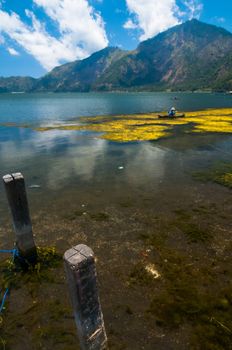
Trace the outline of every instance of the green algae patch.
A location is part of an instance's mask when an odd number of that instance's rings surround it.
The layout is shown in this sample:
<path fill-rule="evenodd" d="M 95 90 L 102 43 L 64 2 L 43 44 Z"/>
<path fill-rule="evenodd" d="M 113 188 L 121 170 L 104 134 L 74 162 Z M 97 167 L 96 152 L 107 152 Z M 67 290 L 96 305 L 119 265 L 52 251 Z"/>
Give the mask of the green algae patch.
<path fill-rule="evenodd" d="M 25 271 L 21 266 L 19 258 L 16 258 L 14 263 L 11 258 L 6 260 L 0 263 L 0 283 L 1 287 L 5 288 L 20 288 L 25 282 L 25 284 L 29 282 L 35 284 L 45 282 L 53 282 L 53 277 L 50 270 L 52 270 L 60 265 L 62 261 L 62 256 L 58 253 L 54 247 L 38 247 L 37 250 L 38 257 L 36 265 L 30 267 Z"/>
<path fill-rule="evenodd" d="M 193 174 L 193 178 L 199 181 L 206 182 L 214 182 L 231 189 L 232 187 L 232 164 L 230 163 L 217 163 L 210 169 L 205 171 L 197 172 Z"/>
<path fill-rule="evenodd" d="M 209 241 L 211 239 L 212 235 L 208 226 L 204 227 L 197 222 L 194 222 L 190 213 L 183 211 L 176 211 L 176 217 L 174 221 L 170 224 L 172 225 L 180 231 L 186 236 L 188 241 L 192 243 L 196 243 L 200 242 L 205 243 Z"/>
<path fill-rule="evenodd" d="M 154 322 L 164 332 L 178 332 L 182 327 L 186 327 L 191 330 L 189 334 L 189 345 L 191 349 L 209 350 L 213 349 L 217 350 L 230 349 L 232 336 L 232 297 L 231 268 L 223 277 L 224 283 L 218 281 L 220 277 L 216 272 L 221 260 L 214 257 L 211 262 L 206 260 L 200 261 L 197 255 L 188 253 L 181 249 L 171 247 L 167 238 L 158 237 L 160 233 L 153 234 L 143 234 L 141 238 L 145 244 L 151 251 L 150 256 L 135 265 L 129 276 L 129 282 L 132 278 L 133 284 L 140 286 L 146 286 L 149 290 L 149 296 L 150 302 L 147 311 L 147 316 L 150 322 Z M 160 278 L 152 281 L 145 272 L 144 265 L 148 263 L 148 259 L 152 261 L 160 273 Z M 228 263 L 228 257 L 225 257 L 225 262 Z M 186 219 L 186 216 L 181 215 L 181 217 Z"/>
<path fill-rule="evenodd" d="M 107 213 L 103 212 L 98 212 L 100 213 L 91 213 L 89 214 L 91 219 L 92 219 L 96 221 L 105 221 L 109 220 L 109 215 Z"/>
<path fill-rule="evenodd" d="M 81 217 L 81 216 L 85 215 L 86 211 L 85 213 L 85 210 L 76 210 L 72 212 L 64 215 L 62 216 L 65 220 L 72 221 L 76 220 L 76 219 Z"/>
<path fill-rule="evenodd" d="M 156 314 L 156 322 L 158 326 L 169 328 L 176 328 L 189 321 L 194 330 L 191 339 L 192 345 L 199 346 L 200 344 L 200 349 L 229 349 L 231 344 L 232 328 L 231 315 L 232 309 L 232 305 L 229 300 L 231 291 L 221 291 L 217 298 L 213 298 L 209 294 L 201 292 L 198 288 L 191 284 L 190 280 L 184 284 L 179 282 L 169 286 L 164 293 L 154 297 L 149 308 L 149 313 Z M 221 307 L 222 303 L 226 305 L 226 310 Z"/>
<path fill-rule="evenodd" d="M 13 263 L 11 258 L 0 262 L 0 285 L 2 289 L 9 288 L 11 293 L 8 296 L 6 306 L 0 320 L 0 333 L 1 331 L 0 345 L 4 345 L 3 349 L 11 349 L 15 348 L 15 342 L 19 343 L 21 348 L 28 349 L 28 344 L 33 344 L 33 349 L 48 348 L 64 349 L 64 347 L 71 350 L 76 348 L 76 331 L 71 309 L 64 297 L 63 292 L 64 277 L 63 272 L 62 255 L 58 253 L 54 247 L 39 247 L 37 264 L 26 271 L 21 268 L 17 261 Z"/>
<path fill-rule="evenodd" d="M 232 188 L 232 170 L 230 173 L 226 173 L 219 176 L 217 176 L 216 181 L 218 183 L 229 188 Z"/>
<path fill-rule="evenodd" d="M 209 230 L 201 228 L 200 226 L 194 223 L 189 222 L 185 222 L 183 223 L 179 223 L 179 226 L 177 223 L 177 227 L 187 236 L 188 240 L 195 243 L 198 242 L 207 242 L 211 237 Z"/>

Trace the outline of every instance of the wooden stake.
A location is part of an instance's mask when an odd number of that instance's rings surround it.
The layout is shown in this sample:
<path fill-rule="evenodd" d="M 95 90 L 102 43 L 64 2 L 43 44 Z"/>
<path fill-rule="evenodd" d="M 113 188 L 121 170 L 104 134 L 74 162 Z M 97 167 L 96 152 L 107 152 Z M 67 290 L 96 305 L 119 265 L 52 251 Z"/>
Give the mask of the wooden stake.
<path fill-rule="evenodd" d="M 16 236 L 16 244 L 19 251 L 20 256 L 26 260 L 30 264 L 35 264 L 37 257 L 36 247 L 34 241 L 29 211 L 27 198 L 24 179 L 23 175 L 20 173 L 15 173 L 11 175 L 4 175 L 3 179 L 10 209 L 12 215 L 13 221 L 13 225 Z"/>
<path fill-rule="evenodd" d="M 95 263 L 93 251 L 88 247 L 82 244 L 74 247 L 66 251 L 64 255 L 64 259 L 65 267 L 69 289 L 70 294 L 75 317 L 76 324 L 80 342 L 81 350 L 99 350 L 108 349 L 107 344 L 107 340 L 98 292 L 97 285 L 97 280 Z"/>

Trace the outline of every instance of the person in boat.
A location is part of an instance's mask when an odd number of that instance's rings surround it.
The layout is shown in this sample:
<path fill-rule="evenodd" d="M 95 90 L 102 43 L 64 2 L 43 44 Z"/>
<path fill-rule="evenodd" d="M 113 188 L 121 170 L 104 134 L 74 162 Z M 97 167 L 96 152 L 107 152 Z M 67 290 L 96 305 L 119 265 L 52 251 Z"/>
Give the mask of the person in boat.
<path fill-rule="evenodd" d="M 176 109 L 173 107 L 169 110 L 168 115 L 170 117 L 175 117 L 176 113 Z"/>

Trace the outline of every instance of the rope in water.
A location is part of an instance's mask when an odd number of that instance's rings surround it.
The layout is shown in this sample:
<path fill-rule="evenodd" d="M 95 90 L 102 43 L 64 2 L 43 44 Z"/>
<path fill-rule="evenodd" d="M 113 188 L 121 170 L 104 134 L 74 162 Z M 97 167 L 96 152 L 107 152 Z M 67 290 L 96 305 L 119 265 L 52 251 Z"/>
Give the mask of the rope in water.
<path fill-rule="evenodd" d="M 2 301 L 0 307 L 0 314 L 1 314 L 4 308 L 5 302 L 6 302 L 6 298 L 9 292 L 9 288 L 7 288 L 2 299 Z"/>
<path fill-rule="evenodd" d="M 12 254 L 12 261 L 14 261 L 15 257 L 18 256 L 18 251 L 19 250 L 15 249 L 10 250 L 0 249 L 0 253 Z M 9 288 L 6 288 L 6 289 L 3 296 L 0 306 L 0 315 L 4 309 L 5 305 L 6 299 L 9 293 Z"/>

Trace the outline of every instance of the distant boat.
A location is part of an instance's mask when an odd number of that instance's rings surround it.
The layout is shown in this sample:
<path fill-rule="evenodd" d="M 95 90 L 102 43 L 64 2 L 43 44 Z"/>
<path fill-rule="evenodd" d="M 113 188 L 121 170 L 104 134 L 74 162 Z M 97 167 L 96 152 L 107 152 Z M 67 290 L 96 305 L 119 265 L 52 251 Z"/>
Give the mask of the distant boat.
<path fill-rule="evenodd" d="M 174 116 L 167 115 L 169 114 L 163 115 L 159 114 L 158 117 L 159 118 L 165 118 L 169 119 L 184 118 L 185 116 L 185 114 L 177 114 L 179 113 L 175 114 Z"/>

